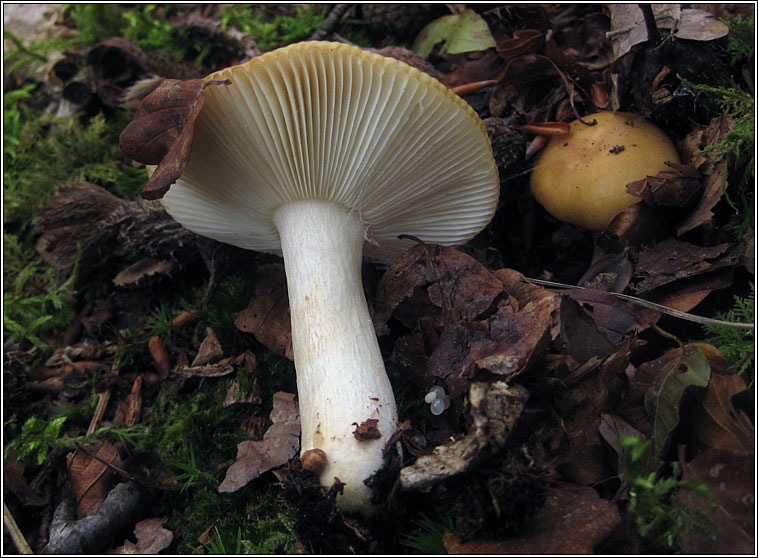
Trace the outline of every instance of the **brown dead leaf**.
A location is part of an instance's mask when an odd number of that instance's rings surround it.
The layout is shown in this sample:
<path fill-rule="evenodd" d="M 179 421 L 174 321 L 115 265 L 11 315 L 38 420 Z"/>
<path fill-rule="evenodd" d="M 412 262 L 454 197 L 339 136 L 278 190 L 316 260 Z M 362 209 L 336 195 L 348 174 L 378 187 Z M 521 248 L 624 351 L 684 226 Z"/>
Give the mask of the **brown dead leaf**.
<path fill-rule="evenodd" d="M 425 490 L 445 479 L 470 469 L 482 451 L 488 447 L 495 449 L 502 447 L 519 417 L 529 395 L 526 389 L 517 385 L 510 386 L 501 380 L 491 383 L 475 382 L 471 384 L 469 396 L 470 412 L 473 422 L 468 434 L 464 438 L 435 448 L 432 454 L 419 457 L 412 465 L 403 468 L 400 472 L 400 483 L 403 490 Z"/>
<path fill-rule="evenodd" d="M 426 244 L 418 244 L 405 252 L 382 277 L 378 286 L 375 305 L 374 324 L 380 334 L 387 331 L 386 322 L 402 302 L 411 298 L 416 288 L 426 287 L 429 301 L 441 310 L 450 321 L 471 321 L 489 309 L 495 299 L 502 290 L 502 286 L 483 265 L 473 258 L 451 247 Z"/>
<path fill-rule="evenodd" d="M 194 125 L 204 102 L 203 90 L 208 86 L 229 85 L 228 81 L 205 81 L 198 79 L 184 81 L 167 79 L 143 100 L 130 123 L 120 135 L 120 146 L 125 156 L 148 165 L 158 165 L 141 194 L 144 199 L 160 199 L 180 176 L 189 159 L 191 153 Z"/>
<path fill-rule="evenodd" d="M 719 142 L 731 131 L 733 124 L 726 114 L 713 119 L 705 129 L 695 130 L 688 135 L 683 142 L 682 155 L 684 161 L 699 171 L 703 177 L 703 191 L 698 204 L 679 226 L 676 234 L 681 235 L 703 224 L 710 223 L 714 215 L 712 210 L 721 199 L 728 186 L 726 179 L 726 160 L 718 149 L 702 154 L 702 150 Z"/>
<path fill-rule="evenodd" d="M 191 364 L 192 367 L 204 365 L 217 361 L 223 356 L 223 350 L 219 340 L 212 328 L 208 327 L 206 329 L 206 336 L 199 347 L 198 352 Z"/>
<path fill-rule="evenodd" d="M 749 417 L 743 412 L 736 409 L 732 402 L 733 396 L 748 389 L 745 382 L 739 375 L 726 375 L 712 374 L 702 405 L 702 410 L 694 414 L 692 418 L 693 427 L 699 440 L 707 447 L 723 450 L 728 450 L 740 452 L 751 452 L 754 446 L 755 436 L 754 427 Z"/>
<path fill-rule="evenodd" d="M 273 408 L 269 417 L 273 424 L 266 432 L 262 440 L 241 442 L 238 446 L 237 456 L 234 463 L 228 468 L 224 479 L 218 488 L 219 492 L 234 492 L 267 471 L 288 462 L 299 450 L 300 420 L 297 405 L 294 394 L 278 392 L 273 395 Z"/>
<path fill-rule="evenodd" d="M 528 54 L 533 54 L 539 52 L 545 43 L 545 33 L 534 28 L 515 31 L 512 38 L 503 41 L 498 44 L 496 50 L 499 55 L 505 59 L 509 59 Z"/>
<path fill-rule="evenodd" d="M 529 524 L 529 532 L 522 537 L 498 541 L 477 541 L 463 542 L 458 534 L 449 532 L 444 535 L 444 542 L 447 552 L 451 554 L 538 555 L 593 554 L 597 545 L 607 538 L 620 523 L 620 514 L 616 505 L 602 498 L 591 488 L 577 487 L 575 489 L 555 488 L 548 492 L 543 508 L 539 511 Z"/>
<path fill-rule="evenodd" d="M 230 386 L 227 392 L 223 405 L 226 407 L 236 404 L 261 404 L 262 401 L 258 393 L 258 389 L 257 378 L 252 388 L 249 393 L 240 393 L 241 387 L 239 381 L 235 379 Z"/>
<path fill-rule="evenodd" d="M 689 530 L 680 537 L 683 552 L 689 554 L 742 554 L 753 555 L 755 548 L 755 461 L 754 452 L 741 452 L 723 449 L 708 449 L 687 463 L 681 455 L 680 460 L 684 480 L 696 480 L 705 484 L 716 499 L 716 508 L 712 511 L 707 502 L 691 491 L 681 490 L 678 494 L 679 501 L 688 508 L 700 511 L 717 525 L 718 529 L 713 540 L 706 532 Z"/>
<path fill-rule="evenodd" d="M 728 34 L 728 27 L 719 21 L 711 14 L 703 10 L 693 9 L 682 9 L 678 4 L 651 4 L 657 28 L 671 30 L 676 38 L 703 41 L 715 40 Z M 648 40 L 648 34 L 642 11 L 637 4 L 613 3 L 606 6 L 611 16 L 611 43 L 614 61 L 629 52 L 634 45 L 639 44 Z"/>
<path fill-rule="evenodd" d="M 234 322 L 237 328 L 245 332 L 253 334 L 258 341 L 275 353 L 293 360 L 289 305 L 284 266 L 279 263 L 260 266 L 256 275 L 253 298 L 246 309 L 236 314 Z"/>
<path fill-rule="evenodd" d="M 134 530 L 134 535 L 136 539 L 136 544 L 128 539 L 124 541 L 124 545 L 115 549 L 112 553 L 119 554 L 157 554 L 161 551 L 169 547 L 173 540 L 173 533 L 163 527 L 164 519 L 158 518 L 151 518 L 140 521 L 136 524 Z"/>
<path fill-rule="evenodd" d="M 676 207 L 680 208 L 687 207 L 696 201 L 702 189 L 701 177 L 698 171 L 690 165 L 685 165 L 666 161 L 666 165 L 670 167 L 672 171 L 662 171 L 655 176 L 648 176 L 640 180 L 627 184 L 626 189 L 628 193 L 639 197 L 652 206 L 667 207 Z"/>
<path fill-rule="evenodd" d="M 82 450 L 78 450 L 68 455 L 68 469 L 76 502 L 77 518 L 81 519 L 100 506 L 108 495 L 113 471 L 103 463 L 93 458 Z M 118 466 L 122 461 L 118 450 L 107 441 L 90 445 L 87 450 L 106 462 Z"/>
<path fill-rule="evenodd" d="M 656 245 L 643 251 L 639 256 L 635 269 L 635 274 L 642 279 L 633 285 L 633 289 L 638 293 L 644 293 L 674 281 L 710 272 L 721 268 L 734 266 L 737 262 L 737 255 L 731 244 L 721 244 L 713 246 L 703 247 L 692 244 L 673 238 L 667 238 Z"/>
<path fill-rule="evenodd" d="M 4 486 L 11 490 L 23 505 L 28 506 L 43 506 L 47 504 L 47 499 L 29 486 L 24 475 L 24 464 L 18 460 L 14 446 L 8 446 L 7 452 L 3 467 L 3 478 Z"/>

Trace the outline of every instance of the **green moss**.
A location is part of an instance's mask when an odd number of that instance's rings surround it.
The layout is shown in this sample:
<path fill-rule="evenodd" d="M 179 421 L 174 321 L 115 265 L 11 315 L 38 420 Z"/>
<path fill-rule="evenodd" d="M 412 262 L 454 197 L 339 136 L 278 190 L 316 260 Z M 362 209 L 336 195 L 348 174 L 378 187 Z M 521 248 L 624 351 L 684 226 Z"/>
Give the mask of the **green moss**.
<path fill-rule="evenodd" d="M 323 6 L 317 6 L 311 5 L 297 6 L 295 16 L 277 15 L 272 18 L 267 18 L 259 6 L 247 4 L 232 4 L 221 13 L 221 21 L 224 28 L 230 25 L 234 26 L 253 37 L 261 50 L 268 51 L 295 42 L 307 39 L 323 22 L 329 11 Z"/>
<path fill-rule="evenodd" d="M 126 23 L 124 17 L 124 8 L 118 4 L 104 3 L 71 4 L 64 6 L 63 12 L 73 20 L 78 31 L 81 42 L 85 45 L 91 46 L 114 36 L 119 36 Z"/>

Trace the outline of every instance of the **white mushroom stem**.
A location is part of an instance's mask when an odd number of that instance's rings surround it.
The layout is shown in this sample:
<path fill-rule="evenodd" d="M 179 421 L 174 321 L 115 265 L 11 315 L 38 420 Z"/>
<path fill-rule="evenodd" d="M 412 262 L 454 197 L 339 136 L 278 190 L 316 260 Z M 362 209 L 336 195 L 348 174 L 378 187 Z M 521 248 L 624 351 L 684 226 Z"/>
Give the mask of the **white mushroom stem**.
<path fill-rule="evenodd" d="M 392 389 L 387 376 L 363 291 L 361 277 L 362 250 L 367 230 L 358 215 L 342 205 L 330 201 L 307 200 L 286 203 L 276 211 L 274 218 L 280 237 L 286 273 L 290 306 L 293 350 L 297 379 L 301 424 L 301 453 L 317 447 L 326 453 L 328 464 L 320 476 L 323 485 L 330 486 L 336 477 L 345 484 L 344 494 L 337 500 L 343 510 L 370 511 L 370 490 L 363 482 L 382 466 L 382 448 L 397 426 L 397 413 Z M 360 442 L 354 435 L 355 427 L 368 419 L 378 419 L 377 427 L 382 437 Z"/>

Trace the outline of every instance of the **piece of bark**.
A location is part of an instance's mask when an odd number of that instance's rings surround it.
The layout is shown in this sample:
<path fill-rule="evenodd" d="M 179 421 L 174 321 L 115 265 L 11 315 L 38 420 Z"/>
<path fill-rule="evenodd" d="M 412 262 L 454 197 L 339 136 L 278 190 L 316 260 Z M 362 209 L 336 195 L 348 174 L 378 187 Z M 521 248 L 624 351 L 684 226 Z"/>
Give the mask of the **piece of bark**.
<path fill-rule="evenodd" d="M 197 259 L 197 242 L 201 238 L 182 227 L 167 214 L 159 202 L 129 201 L 118 198 L 103 188 L 87 182 L 74 182 L 60 186 L 58 192 L 41 209 L 34 223 L 41 233 L 34 246 L 44 261 L 56 269 L 71 270 L 76 262 L 81 248 L 80 269 L 89 271 L 122 260 L 124 268 L 135 261 L 146 257 L 173 262 L 177 265 L 186 265 Z"/>
<path fill-rule="evenodd" d="M 97 554 L 119 539 L 119 535 L 130 531 L 135 522 L 140 518 L 143 508 L 148 504 L 149 494 L 135 483 L 128 482 L 117 485 L 99 507 L 86 517 L 80 520 L 74 520 L 74 506 L 72 501 L 66 499 L 56 508 L 51 525 L 49 541 L 42 551 L 43 554 Z"/>

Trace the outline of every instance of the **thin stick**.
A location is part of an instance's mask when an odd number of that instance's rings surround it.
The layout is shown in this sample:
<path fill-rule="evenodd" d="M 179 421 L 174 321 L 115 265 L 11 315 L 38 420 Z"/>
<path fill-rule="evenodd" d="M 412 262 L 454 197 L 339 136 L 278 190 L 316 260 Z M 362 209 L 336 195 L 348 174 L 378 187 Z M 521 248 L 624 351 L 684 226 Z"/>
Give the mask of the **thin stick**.
<path fill-rule="evenodd" d="M 352 4 L 336 4 L 319 28 L 311 35 L 310 40 L 323 40 L 333 29 L 342 17 L 352 6 Z"/>
<path fill-rule="evenodd" d="M 109 388 L 100 393 L 97 405 L 86 434 L 87 436 L 91 436 L 96 430 L 98 425 L 103 417 L 109 401 L 111 393 L 111 389 Z M 118 375 L 121 361 L 120 345 L 116 352 L 111 369 L 111 373 Z"/>
<path fill-rule="evenodd" d="M 619 293 L 604 291 L 616 297 L 653 310 L 659 311 L 665 314 L 696 323 L 728 327 L 749 330 L 755 330 L 754 324 L 735 322 L 731 322 L 717 319 L 704 317 L 677 310 L 649 301 L 636 297 Z M 558 288 L 583 290 L 587 288 L 549 281 L 530 278 L 525 278 L 529 281 L 538 285 Z"/>
<path fill-rule="evenodd" d="M 17 524 L 6 504 L 4 502 L 4 523 L 11 537 L 11 538 L 19 552 L 23 554 L 34 554 L 34 553 Z"/>

